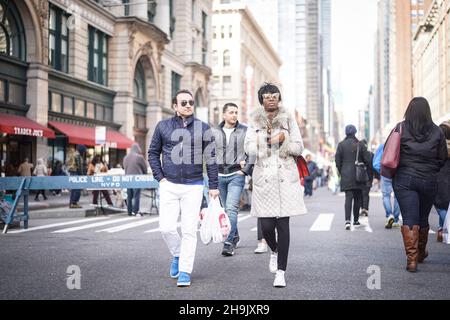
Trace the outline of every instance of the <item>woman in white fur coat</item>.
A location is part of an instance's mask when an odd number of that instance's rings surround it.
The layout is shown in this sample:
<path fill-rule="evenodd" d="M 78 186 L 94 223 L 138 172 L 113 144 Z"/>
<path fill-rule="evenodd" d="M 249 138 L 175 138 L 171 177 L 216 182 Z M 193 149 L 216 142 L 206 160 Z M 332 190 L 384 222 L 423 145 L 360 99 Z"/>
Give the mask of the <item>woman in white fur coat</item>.
<path fill-rule="evenodd" d="M 250 158 L 257 157 L 252 177 L 253 185 L 251 212 L 253 216 L 260 218 L 264 238 L 271 249 L 269 268 L 272 273 L 276 273 L 273 285 L 277 287 L 286 287 L 284 274 L 287 266 L 290 236 L 289 225 L 289 220 L 291 216 L 301 215 L 307 212 L 303 199 L 303 188 L 300 183 L 299 175 L 294 157 L 301 155 L 304 148 L 300 132 L 294 117 L 281 105 L 281 94 L 278 88 L 272 84 L 266 83 L 258 90 L 258 98 L 261 105 L 251 115 L 250 121 L 245 140 L 245 150 Z M 278 240 L 275 234 L 276 229 L 278 234 Z"/>

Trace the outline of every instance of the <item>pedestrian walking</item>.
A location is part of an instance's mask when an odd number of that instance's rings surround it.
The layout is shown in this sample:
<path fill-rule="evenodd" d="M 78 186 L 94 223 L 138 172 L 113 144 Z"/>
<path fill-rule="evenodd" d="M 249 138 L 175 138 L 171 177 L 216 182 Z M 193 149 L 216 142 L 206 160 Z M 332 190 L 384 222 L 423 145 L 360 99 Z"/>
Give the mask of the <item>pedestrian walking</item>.
<path fill-rule="evenodd" d="M 313 160 L 312 162 L 312 158 L 311 154 L 307 154 L 309 155 L 306 155 L 306 159 L 309 175 L 304 178 L 304 195 L 306 196 L 310 196 L 310 198 L 313 194 L 313 184 L 319 171 L 317 165 Z"/>
<path fill-rule="evenodd" d="M 76 150 L 72 147 L 69 151 L 69 156 L 67 162 L 67 167 L 70 176 L 85 175 L 87 172 L 85 163 L 86 147 L 83 145 L 78 145 Z M 70 203 L 69 208 L 82 208 L 78 203 L 80 199 L 81 195 L 81 189 L 72 189 L 70 193 Z"/>
<path fill-rule="evenodd" d="M 399 228 L 400 226 L 399 220 L 400 216 L 400 208 L 395 194 L 393 194 L 392 179 L 380 175 L 380 180 L 382 196 L 383 206 L 385 211 L 385 215 L 386 219 L 385 226 L 386 229 L 390 229 L 393 227 Z M 378 148 L 373 159 L 373 167 L 376 172 L 381 173 L 381 161 L 383 153 L 384 147 L 384 142 Z M 392 195 L 393 197 L 393 205 L 392 202 Z"/>
<path fill-rule="evenodd" d="M 270 271 L 276 274 L 273 285 L 277 287 L 286 287 L 285 274 L 287 266 L 290 237 L 289 223 L 290 217 L 305 214 L 307 210 L 303 200 L 303 192 L 297 167 L 294 157 L 302 154 L 304 148 L 302 138 L 296 121 L 281 104 L 281 93 L 277 86 L 265 82 L 258 91 L 258 99 L 261 106 L 252 113 L 245 141 L 245 151 L 251 157 L 255 157 L 256 161 L 252 178 L 253 184 L 251 215 L 260 218 L 263 236 L 271 250 L 269 267 Z M 276 237 L 275 230 L 277 231 L 279 237 Z"/>
<path fill-rule="evenodd" d="M 63 169 L 63 165 L 61 161 L 59 160 L 55 160 L 55 163 L 53 169 L 51 173 L 51 176 L 64 176 L 66 175 Z M 61 194 L 61 189 L 54 189 L 56 190 L 52 190 L 52 194 L 55 196 L 60 196 Z"/>
<path fill-rule="evenodd" d="M 361 207 L 360 216 L 366 216 L 366 218 L 369 214 L 370 191 L 371 190 L 374 178 L 373 159 L 374 155 L 371 151 L 367 149 L 368 145 L 366 140 L 365 139 L 361 140 L 366 149 L 364 157 L 366 160 L 367 158 L 369 162 L 367 165 L 368 182 L 362 187 L 362 202 Z"/>
<path fill-rule="evenodd" d="M 351 225 L 352 204 L 353 206 L 353 225 L 357 226 L 360 225 L 359 218 L 359 212 L 362 202 L 362 190 L 365 183 L 357 182 L 356 177 L 356 161 L 361 162 L 367 165 L 369 163 L 369 159 L 365 159 L 366 150 L 363 144 L 359 142 L 355 135 L 357 132 L 356 127 L 352 125 L 348 125 L 345 129 L 346 138 L 338 144 L 335 159 L 337 169 L 341 177 L 340 184 L 340 189 L 345 192 L 345 229 L 350 231 Z"/>
<path fill-rule="evenodd" d="M 88 166 L 87 175 L 92 176 L 92 175 L 96 175 L 108 172 L 108 168 L 107 167 L 103 162 L 100 155 L 95 155 L 92 159 Z M 106 189 L 102 190 L 93 190 L 92 192 L 93 198 L 93 202 L 91 203 L 95 206 L 98 206 L 98 201 L 99 193 L 101 192 L 106 201 L 109 206 L 113 206 L 113 204 L 110 197 L 109 191 Z"/>
<path fill-rule="evenodd" d="M 209 196 L 215 198 L 219 196 L 218 185 L 218 168 L 215 157 L 214 135 L 207 124 L 194 117 L 194 99 L 192 93 L 187 90 L 179 90 L 173 98 L 172 105 L 176 112 L 175 116 L 159 122 L 155 129 L 148 152 L 148 160 L 154 176 L 160 184 L 160 211 L 159 226 L 162 236 L 168 247 L 173 257 L 170 269 L 170 276 L 178 279 L 177 283 L 178 287 L 190 286 L 197 242 L 197 232 L 199 217 L 199 213 L 202 201 L 204 184 L 203 179 L 203 168 L 205 164 L 208 177 L 209 189 Z M 181 239 L 177 229 L 177 221 L 181 211 Z"/>
<path fill-rule="evenodd" d="M 17 171 L 18 175 L 24 177 L 30 177 L 32 174 L 33 164 L 31 163 L 29 163 L 29 159 L 27 156 L 22 163 L 20 165 Z"/>
<path fill-rule="evenodd" d="M 447 145 L 447 149 L 448 153 L 447 158 L 444 165 L 439 172 L 437 177 L 438 191 L 435 200 L 434 205 L 437 212 L 439 216 L 439 224 L 437 234 L 437 242 L 443 242 L 443 229 L 444 223 L 447 213 L 449 207 L 450 197 L 450 121 L 446 121 L 441 123 L 439 127 L 444 133 Z"/>
<path fill-rule="evenodd" d="M 129 154 L 125 157 L 123 162 L 126 175 L 141 175 L 147 173 L 147 164 L 142 154 L 140 146 L 136 143 L 134 143 L 131 148 Z M 140 199 L 141 189 L 136 189 L 128 188 L 127 191 L 127 210 L 129 216 L 133 216 L 142 217 L 140 213 Z"/>
<path fill-rule="evenodd" d="M 403 223 L 401 229 L 407 260 L 407 271 L 412 272 L 417 272 L 417 264 L 423 262 L 428 255 L 426 247 L 428 239 L 429 227 L 428 217 L 438 191 L 437 179 L 440 169 L 444 166 L 448 153 L 444 134 L 440 128 L 433 123 L 430 108 L 427 100 L 422 97 L 415 97 L 410 102 L 404 116 L 404 121 L 398 124 L 402 129 L 400 148 L 400 160 L 393 181 L 393 188 L 402 213 Z"/>
<path fill-rule="evenodd" d="M 247 131 L 247 127 L 238 122 L 239 107 L 233 103 L 226 103 L 223 107 L 223 120 L 214 131 L 215 133 L 216 155 L 216 159 L 219 171 L 219 189 L 221 202 L 229 218 L 231 226 L 230 232 L 224 243 L 222 251 L 222 256 L 233 256 L 235 247 L 236 249 L 240 240 L 237 224 L 241 197 L 245 183 L 245 177 L 252 174 L 253 165 L 249 163 L 248 157 L 245 153 L 244 148 L 245 136 Z"/>
<path fill-rule="evenodd" d="M 37 164 L 34 170 L 33 174 L 36 176 L 47 176 L 48 174 L 47 167 L 44 162 L 44 159 L 40 158 L 37 160 Z M 45 189 L 41 189 L 43 190 L 37 190 L 37 192 L 35 196 L 35 201 L 39 201 L 39 195 L 42 194 L 45 201 L 47 198 L 45 193 Z"/>

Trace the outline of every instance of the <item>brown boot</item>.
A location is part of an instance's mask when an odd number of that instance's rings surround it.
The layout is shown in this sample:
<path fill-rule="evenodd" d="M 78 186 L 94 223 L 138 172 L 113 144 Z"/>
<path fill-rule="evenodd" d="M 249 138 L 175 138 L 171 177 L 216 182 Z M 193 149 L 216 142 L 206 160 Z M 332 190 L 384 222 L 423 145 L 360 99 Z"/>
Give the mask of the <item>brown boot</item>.
<path fill-rule="evenodd" d="M 418 251 L 419 229 L 419 225 L 414 225 L 411 230 L 408 225 L 402 225 L 401 229 L 405 250 L 407 257 L 407 265 L 406 269 L 410 272 L 417 272 Z"/>
<path fill-rule="evenodd" d="M 424 259 L 428 256 L 428 251 L 426 248 L 427 243 L 428 239 L 429 227 L 429 226 L 424 228 L 420 228 L 419 233 L 418 255 L 418 262 L 421 263 L 425 260 Z"/>
<path fill-rule="evenodd" d="M 440 227 L 440 229 L 438 229 L 437 234 L 437 242 L 443 242 L 443 231 Z"/>

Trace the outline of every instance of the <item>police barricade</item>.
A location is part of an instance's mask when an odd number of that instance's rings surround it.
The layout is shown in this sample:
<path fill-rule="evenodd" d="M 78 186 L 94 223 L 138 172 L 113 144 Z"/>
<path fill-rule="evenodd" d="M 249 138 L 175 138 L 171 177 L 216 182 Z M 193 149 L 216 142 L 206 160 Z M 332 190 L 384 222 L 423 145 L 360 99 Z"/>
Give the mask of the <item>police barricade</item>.
<path fill-rule="evenodd" d="M 11 209 L 5 220 L 5 224 L 3 234 L 7 233 L 8 227 L 14 220 L 24 221 L 24 228 L 28 229 L 28 202 L 29 190 L 46 190 L 69 189 L 136 189 L 158 189 L 159 183 L 152 176 L 146 175 L 101 175 L 99 176 L 59 176 L 37 177 L 14 177 L 0 178 L 0 190 L 17 190 L 15 199 Z M 22 196 L 24 201 L 23 214 L 16 216 L 16 208 Z"/>

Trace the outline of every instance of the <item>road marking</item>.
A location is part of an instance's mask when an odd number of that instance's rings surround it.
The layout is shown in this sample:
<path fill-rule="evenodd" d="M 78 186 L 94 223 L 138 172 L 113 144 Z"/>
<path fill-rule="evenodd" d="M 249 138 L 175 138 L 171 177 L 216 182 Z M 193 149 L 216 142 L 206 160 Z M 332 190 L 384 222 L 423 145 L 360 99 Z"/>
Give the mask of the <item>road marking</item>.
<path fill-rule="evenodd" d="M 90 222 L 94 220 L 97 221 L 107 219 L 109 219 L 109 217 L 97 217 L 95 218 L 85 218 L 83 219 L 66 222 L 58 223 L 33 227 L 27 229 L 15 230 L 8 231 L 8 233 L 20 233 L 38 230 L 46 229 L 63 226 L 69 225 L 82 223 L 85 222 Z"/>
<path fill-rule="evenodd" d="M 248 214 L 246 215 L 245 215 L 241 217 L 238 216 L 238 222 L 246 220 L 252 217 L 250 216 L 252 215 Z M 159 231 L 159 227 L 157 228 L 151 229 L 144 232 L 145 233 L 152 233 L 157 232 Z M 181 226 L 181 222 L 180 222 L 178 223 L 177 224 L 177 228 Z M 199 230 L 200 229 L 196 230 L 199 231 Z"/>
<path fill-rule="evenodd" d="M 128 218 L 124 218 L 116 219 L 108 221 L 95 223 L 82 226 L 78 227 L 74 227 L 70 228 L 62 229 L 51 232 L 53 233 L 65 233 L 82 230 L 86 229 L 93 228 L 105 225 L 116 223 L 124 222 L 133 219 L 137 219 L 134 217 L 130 217 Z"/>
<path fill-rule="evenodd" d="M 314 222 L 310 229 L 310 231 L 329 231 L 331 228 L 332 223 L 334 219 L 335 214 L 331 213 L 330 214 L 326 213 L 322 214 L 319 214 L 319 215 Z"/>
<path fill-rule="evenodd" d="M 159 227 L 157 228 L 151 229 L 144 232 L 145 233 L 150 233 L 159 232 Z M 177 224 L 177 228 L 179 228 L 181 226 L 181 222 L 178 222 Z M 197 231 L 199 231 L 198 229 Z"/>
<path fill-rule="evenodd" d="M 140 221 L 133 222 L 126 224 L 109 228 L 95 231 L 97 232 L 104 232 L 113 233 L 121 231 L 132 228 L 141 226 L 159 221 L 159 217 L 157 217 L 155 218 L 142 220 Z"/>

